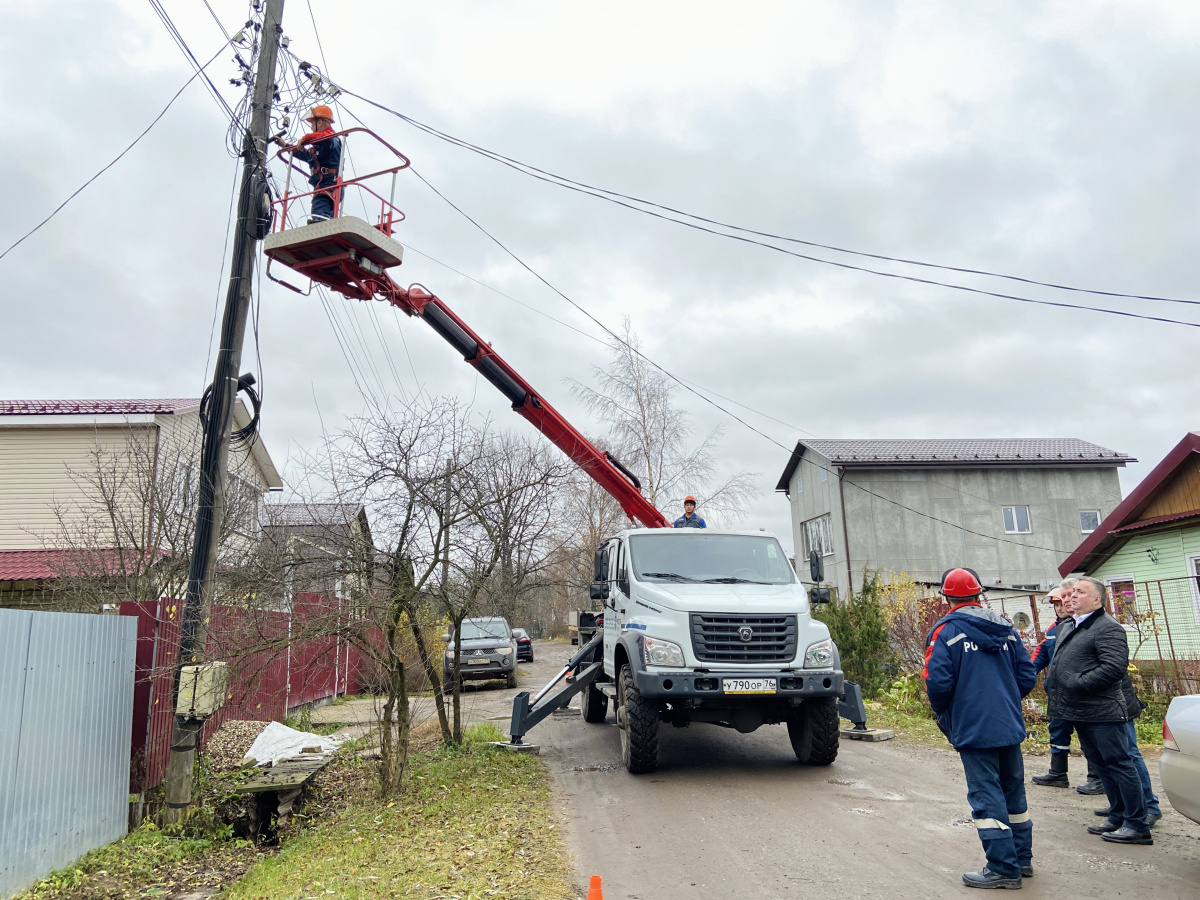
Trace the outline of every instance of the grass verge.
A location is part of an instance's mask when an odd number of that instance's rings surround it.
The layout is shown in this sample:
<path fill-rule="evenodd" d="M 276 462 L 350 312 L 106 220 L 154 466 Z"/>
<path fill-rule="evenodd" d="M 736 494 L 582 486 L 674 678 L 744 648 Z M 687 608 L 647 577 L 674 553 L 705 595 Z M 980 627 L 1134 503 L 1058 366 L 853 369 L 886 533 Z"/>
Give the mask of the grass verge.
<path fill-rule="evenodd" d="M 215 838 L 190 838 L 166 832 L 148 823 L 121 840 L 89 852 L 72 865 L 56 871 L 17 896 L 13 900 L 105 900 L 115 898 L 138 898 L 171 897 L 181 890 L 221 885 L 240 877 L 260 855 L 251 843 L 219 836 Z"/>
<path fill-rule="evenodd" d="M 575 896 L 562 843 L 550 807 L 550 784 L 543 764 L 535 757 L 490 748 L 485 741 L 504 739 L 493 725 L 470 728 L 463 748 L 441 748 L 411 757 L 407 793 L 392 801 L 381 801 L 369 796 L 358 796 L 338 820 L 304 832 L 284 845 L 277 855 L 259 860 L 245 876 L 222 896 L 232 900 L 283 900 L 325 896 L 346 898 L 495 897 L 510 900 L 559 900 Z"/>

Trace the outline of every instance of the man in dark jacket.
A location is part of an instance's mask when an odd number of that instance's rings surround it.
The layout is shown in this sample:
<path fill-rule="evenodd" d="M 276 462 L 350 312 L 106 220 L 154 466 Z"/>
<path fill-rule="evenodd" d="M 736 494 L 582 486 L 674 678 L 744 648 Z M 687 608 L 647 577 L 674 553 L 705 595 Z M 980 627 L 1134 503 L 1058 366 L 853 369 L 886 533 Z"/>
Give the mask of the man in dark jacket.
<path fill-rule="evenodd" d="M 934 625 L 927 642 L 924 675 L 929 700 L 942 730 L 959 753 L 966 777 L 972 816 L 988 862 L 980 871 L 963 874 L 963 883 L 977 888 L 1021 888 L 1023 878 L 1032 876 L 1032 825 L 1026 803 L 1021 743 L 1026 737 L 1021 700 L 1036 684 L 1036 672 L 1023 644 L 1007 619 L 981 605 L 982 586 L 974 572 L 962 568 L 949 570 L 943 578 L 942 593 L 956 605 Z"/>
<path fill-rule="evenodd" d="M 1050 716 L 1069 720 L 1078 735 L 1083 752 L 1102 780 L 1109 803 L 1109 817 L 1101 824 L 1088 827 L 1088 831 L 1108 841 L 1126 844 L 1152 844 L 1143 792 L 1129 749 L 1127 729 L 1130 714 L 1122 687 L 1128 664 L 1128 641 L 1124 630 L 1104 609 L 1107 591 L 1103 583 L 1092 577 L 1078 578 L 1068 603 L 1074 619 L 1061 627 L 1045 681 Z"/>
<path fill-rule="evenodd" d="M 1049 773 L 1035 776 L 1031 779 L 1035 785 L 1069 788 L 1068 767 L 1070 746 L 1073 729 L 1070 723 L 1063 719 L 1052 717 L 1049 722 L 1050 754 Z M 1033 659 L 1035 670 L 1039 672 L 1048 668 L 1053 655 L 1059 627 L 1072 618 L 1065 607 L 1064 594 L 1073 590 L 1075 579 L 1071 579 L 1051 591 L 1048 596 L 1056 615 L 1056 622 L 1046 632 L 1045 638 L 1038 648 Z M 1102 783 L 1089 762 L 1086 782 L 1075 789 L 1081 793 L 1095 794 L 1104 792 Z"/>
<path fill-rule="evenodd" d="M 697 503 L 694 496 L 688 495 L 684 500 L 684 515 L 673 522 L 673 528 L 698 528 L 703 529 L 707 528 L 705 520 L 695 513 Z"/>

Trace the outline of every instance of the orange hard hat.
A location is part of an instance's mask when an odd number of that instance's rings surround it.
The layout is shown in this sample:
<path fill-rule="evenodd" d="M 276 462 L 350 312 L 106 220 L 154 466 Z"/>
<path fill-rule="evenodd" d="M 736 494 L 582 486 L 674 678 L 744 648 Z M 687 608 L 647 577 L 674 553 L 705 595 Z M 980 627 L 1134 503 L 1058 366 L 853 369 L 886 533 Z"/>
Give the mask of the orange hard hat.
<path fill-rule="evenodd" d="M 693 495 L 689 495 L 684 498 L 683 503 L 691 503 L 696 504 L 696 499 Z"/>
<path fill-rule="evenodd" d="M 943 575 L 941 593 L 948 598 L 966 598 L 978 596 L 984 591 L 976 573 L 966 568 L 955 568 L 948 571 Z"/>
<path fill-rule="evenodd" d="M 312 121 L 317 118 L 333 119 L 333 113 L 331 108 L 326 105 L 317 105 L 311 109 L 310 116 L 306 117 L 305 121 Z"/>

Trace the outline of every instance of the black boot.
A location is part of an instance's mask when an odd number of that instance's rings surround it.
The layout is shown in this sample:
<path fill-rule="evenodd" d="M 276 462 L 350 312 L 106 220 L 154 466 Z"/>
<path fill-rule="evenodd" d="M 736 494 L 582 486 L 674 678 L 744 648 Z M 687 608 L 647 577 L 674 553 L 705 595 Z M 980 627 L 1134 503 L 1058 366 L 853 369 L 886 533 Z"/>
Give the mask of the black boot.
<path fill-rule="evenodd" d="M 1089 795 L 1096 795 L 1103 794 L 1105 789 L 1101 780 L 1089 763 L 1087 777 L 1085 783 L 1076 787 L 1076 791 L 1082 794 Z"/>
<path fill-rule="evenodd" d="M 1043 775 L 1036 775 L 1031 778 L 1033 783 L 1039 785 L 1065 788 L 1069 787 L 1068 772 L 1068 753 L 1051 753 L 1049 773 Z"/>

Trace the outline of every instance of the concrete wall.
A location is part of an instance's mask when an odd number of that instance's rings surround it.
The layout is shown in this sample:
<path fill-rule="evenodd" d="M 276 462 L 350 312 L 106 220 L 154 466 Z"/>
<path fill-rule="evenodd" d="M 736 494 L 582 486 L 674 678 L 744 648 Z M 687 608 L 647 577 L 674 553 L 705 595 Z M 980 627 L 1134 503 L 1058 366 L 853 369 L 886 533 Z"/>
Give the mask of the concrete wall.
<path fill-rule="evenodd" d="M 906 573 L 918 580 L 936 581 L 947 568 L 962 564 L 978 571 L 985 585 L 1037 584 L 1046 587 L 1058 581 L 1057 565 L 1083 541 L 1078 513 L 1083 510 L 1099 510 L 1103 520 L 1121 500 L 1117 467 L 996 468 L 966 469 L 941 468 L 848 470 L 840 491 L 835 468 L 829 467 L 828 481 L 819 482 L 819 466 L 826 461 L 808 451 L 804 456 L 818 465 L 800 464 L 791 486 L 792 517 L 798 568 L 803 571 L 803 522 L 829 512 L 837 552 L 826 560 L 826 577 L 843 591 L 860 588 L 863 569 Z M 1031 534 L 1005 534 L 1002 513 L 1003 506 L 1030 506 Z M 849 536 L 848 566 L 841 523 L 843 497 Z M 803 491 L 797 491 L 796 479 L 804 477 Z"/>

